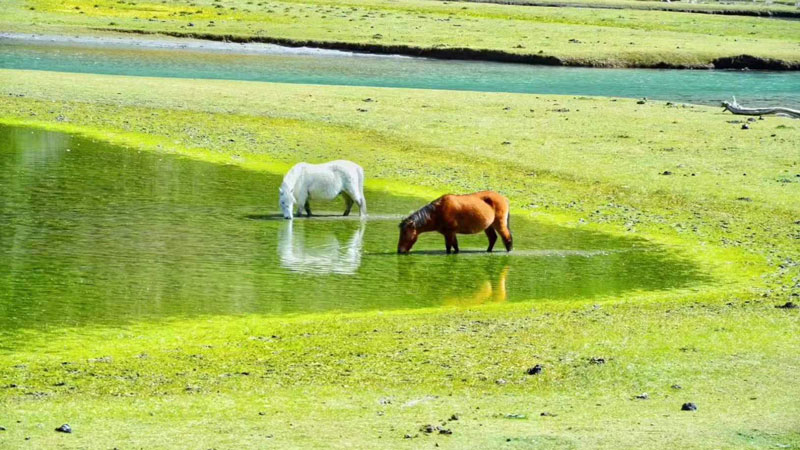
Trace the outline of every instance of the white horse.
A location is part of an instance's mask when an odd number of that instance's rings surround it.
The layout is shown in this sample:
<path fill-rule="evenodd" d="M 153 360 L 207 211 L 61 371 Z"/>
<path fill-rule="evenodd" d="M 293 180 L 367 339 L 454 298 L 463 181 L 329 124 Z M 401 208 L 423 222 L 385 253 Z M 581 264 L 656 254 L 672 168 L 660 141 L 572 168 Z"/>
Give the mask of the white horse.
<path fill-rule="evenodd" d="M 366 203 L 363 191 L 364 177 L 363 169 L 352 161 L 338 160 L 322 164 L 299 163 L 291 168 L 284 178 L 279 190 L 280 196 L 280 205 L 284 218 L 289 219 L 293 218 L 292 208 L 297 204 L 297 215 L 301 217 L 303 208 L 310 218 L 311 215 L 309 200 L 332 200 L 340 194 L 344 194 L 346 205 L 344 216 L 348 216 L 354 203 L 358 204 L 360 217 L 366 216 Z"/>

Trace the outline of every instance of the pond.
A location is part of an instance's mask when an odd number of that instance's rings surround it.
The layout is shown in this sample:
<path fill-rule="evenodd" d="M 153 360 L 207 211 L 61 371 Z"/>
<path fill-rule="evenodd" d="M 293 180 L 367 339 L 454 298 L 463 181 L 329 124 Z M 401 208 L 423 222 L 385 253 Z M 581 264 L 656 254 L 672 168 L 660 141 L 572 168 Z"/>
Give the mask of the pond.
<path fill-rule="evenodd" d="M 633 290 L 662 290 L 700 284 L 706 277 L 689 262 L 644 241 L 539 224 L 520 217 L 511 218 L 516 250 L 486 254 L 484 235 L 461 237 L 461 255 L 443 255 L 443 239 L 437 234 L 423 235 L 411 255 L 396 255 L 399 218 L 425 204 L 427 200 L 368 191 L 369 220 L 338 216 L 344 206 L 336 202 L 316 207 L 322 216 L 286 221 L 278 215 L 277 192 L 281 177 L 169 155 L 130 150 L 66 134 L 0 126 L 0 277 L 0 349 L 16 332 L 86 325 L 117 325 L 139 320 L 188 317 L 204 314 L 257 314 L 276 315 L 310 312 L 380 310 L 554 299 L 589 298 L 619 294 Z"/>
<path fill-rule="evenodd" d="M 800 72 L 784 72 L 704 70 L 602 69 L 541 66 L 473 61 L 448 61 L 423 58 L 360 54 L 303 48 L 297 49 L 264 44 L 240 44 L 190 40 L 162 40 L 28 36 L 6 33 L 0 35 L 0 68 L 25 69 L 122 75 L 261 81 L 294 83 L 527 93 L 647 98 L 701 104 L 715 105 L 734 96 L 745 106 L 775 105 L 800 107 Z"/>

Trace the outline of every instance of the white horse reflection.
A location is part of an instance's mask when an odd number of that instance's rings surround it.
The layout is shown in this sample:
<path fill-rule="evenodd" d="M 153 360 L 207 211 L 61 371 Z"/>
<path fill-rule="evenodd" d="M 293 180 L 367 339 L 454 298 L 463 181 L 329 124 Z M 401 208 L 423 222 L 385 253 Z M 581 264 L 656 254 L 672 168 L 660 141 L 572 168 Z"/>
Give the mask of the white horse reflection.
<path fill-rule="evenodd" d="M 365 225 L 363 221 L 350 239 L 343 246 L 333 232 L 329 231 L 325 234 L 315 236 L 313 244 L 307 243 L 303 232 L 293 233 L 294 222 L 285 222 L 279 231 L 278 250 L 282 267 L 286 268 L 294 272 L 317 274 L 343 274 L 348 275 L 355 274 L 360 266 Z"/>

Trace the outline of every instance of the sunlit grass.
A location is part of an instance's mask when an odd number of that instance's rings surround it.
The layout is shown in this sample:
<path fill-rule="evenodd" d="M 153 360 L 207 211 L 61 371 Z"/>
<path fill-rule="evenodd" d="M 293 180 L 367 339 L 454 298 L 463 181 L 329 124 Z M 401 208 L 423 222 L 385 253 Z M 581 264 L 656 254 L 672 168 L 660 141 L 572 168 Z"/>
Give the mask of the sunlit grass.
<path fill-rule="evenodd" d="M 705 1 L 689 0 L 665 2 L 660 0 L 567 0 L 559 1 L 537 0 L 458 0 L 456 1 L 471 2 L 504 3 L 525 5 L 550 4 L 577 5 L 587 7 L 596 7 L 600 6 L 607 7 L 632 8 L 677 11 L 708 11 L 712 12 L 727 11 L 791 12 L 797 12 L 797 8 L 794 1 L 789 0 L 775 1 L 725 1 L 713 0 Z"/>
<path fill-rule="evenodd" d="M 363 0 L 312 2 L 285 0 L 267 2 L 198 0 L 182 2 L 87 0 L 11 0 L 0 22 L 0 29 L 13 31 L 98 33 L 98 29 L 131 30 L 255 38 L 286 39 L 296 41 L 352 43 L 368 45 L 399 45 L 422 48 L 466 48 L 526 55 L 555 56 L 569 63 L 603 66 L 650 66 L 660 63 L 697 66 L 709 65 L 715 58 L 745 54 L 797 62 L 800 33 L 792 21 L 765 18 L 628 10 L 601 10 L 581 8 L 548 8 L 455 2 Z"/>
<path fill-rule="evenodd" d="M 178 447 L 188 435 L 205 446 L 258 446 L 268 434 L 277 446 L 417 446 L 434 442 L 456 448 L 489 448 L 532 439 L 544 446 L 640 447 L 678 444 L 691 448 L 796 445 L 800 438 L 792 424 L 800 409 L 791 392 L 798 358 L 793 337 L 799 330 L 796 313 L 774 309 L 769 302 L 721 302 L 725 298 L 688 304 L 662 296 L 664 303 L 636 302 L 647 299 L 631 295 L 627 304 L 538 303 L 533 305 L 497 306 L 473 310 L 451 309 L 405 313 L 310 316 L 286 319 L 238 318 L 223 317 L 132 326 L 125 329 L 77 329 L 31 342 L 31 349 L 7 357 L 0 369 L 0 377 L 18 387 L 3 389 L 3 416 L 15 421 L 0 438 L 4 446 L 123 445 Z M 429 422 L 453 430 L 453 436 L 427 436 L 418 429 Z M 77 432 L 68 438 L 52 432 L 50 424 L 70 423 Z M 696 414 L 679 411 L 686 400 L 700 405 Z M 543 364 L 543 373 L 532 377 L 524 372 L 535 364 Z M 460 420 L 446 422 L 455 413 Z M 634 399 L 647 392 L 647 400 Z"/>

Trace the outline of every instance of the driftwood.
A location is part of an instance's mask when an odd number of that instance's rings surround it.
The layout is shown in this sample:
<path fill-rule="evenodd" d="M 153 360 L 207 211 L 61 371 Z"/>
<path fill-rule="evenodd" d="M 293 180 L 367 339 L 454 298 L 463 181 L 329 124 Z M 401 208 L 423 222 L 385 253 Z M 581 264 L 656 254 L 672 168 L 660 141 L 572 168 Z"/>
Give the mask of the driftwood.
<path fill-rule="evenodd" d="M 733 114 L 746 115 L 762 115 L 773 114 L 800 119 L 800 110 L 798 110 L 782 107 L 747 108 L 739 105 L 734 97 L 732 102 L 723 101 L 721 105 L 725 107 L 725 110 L 732 112 Z"/>

